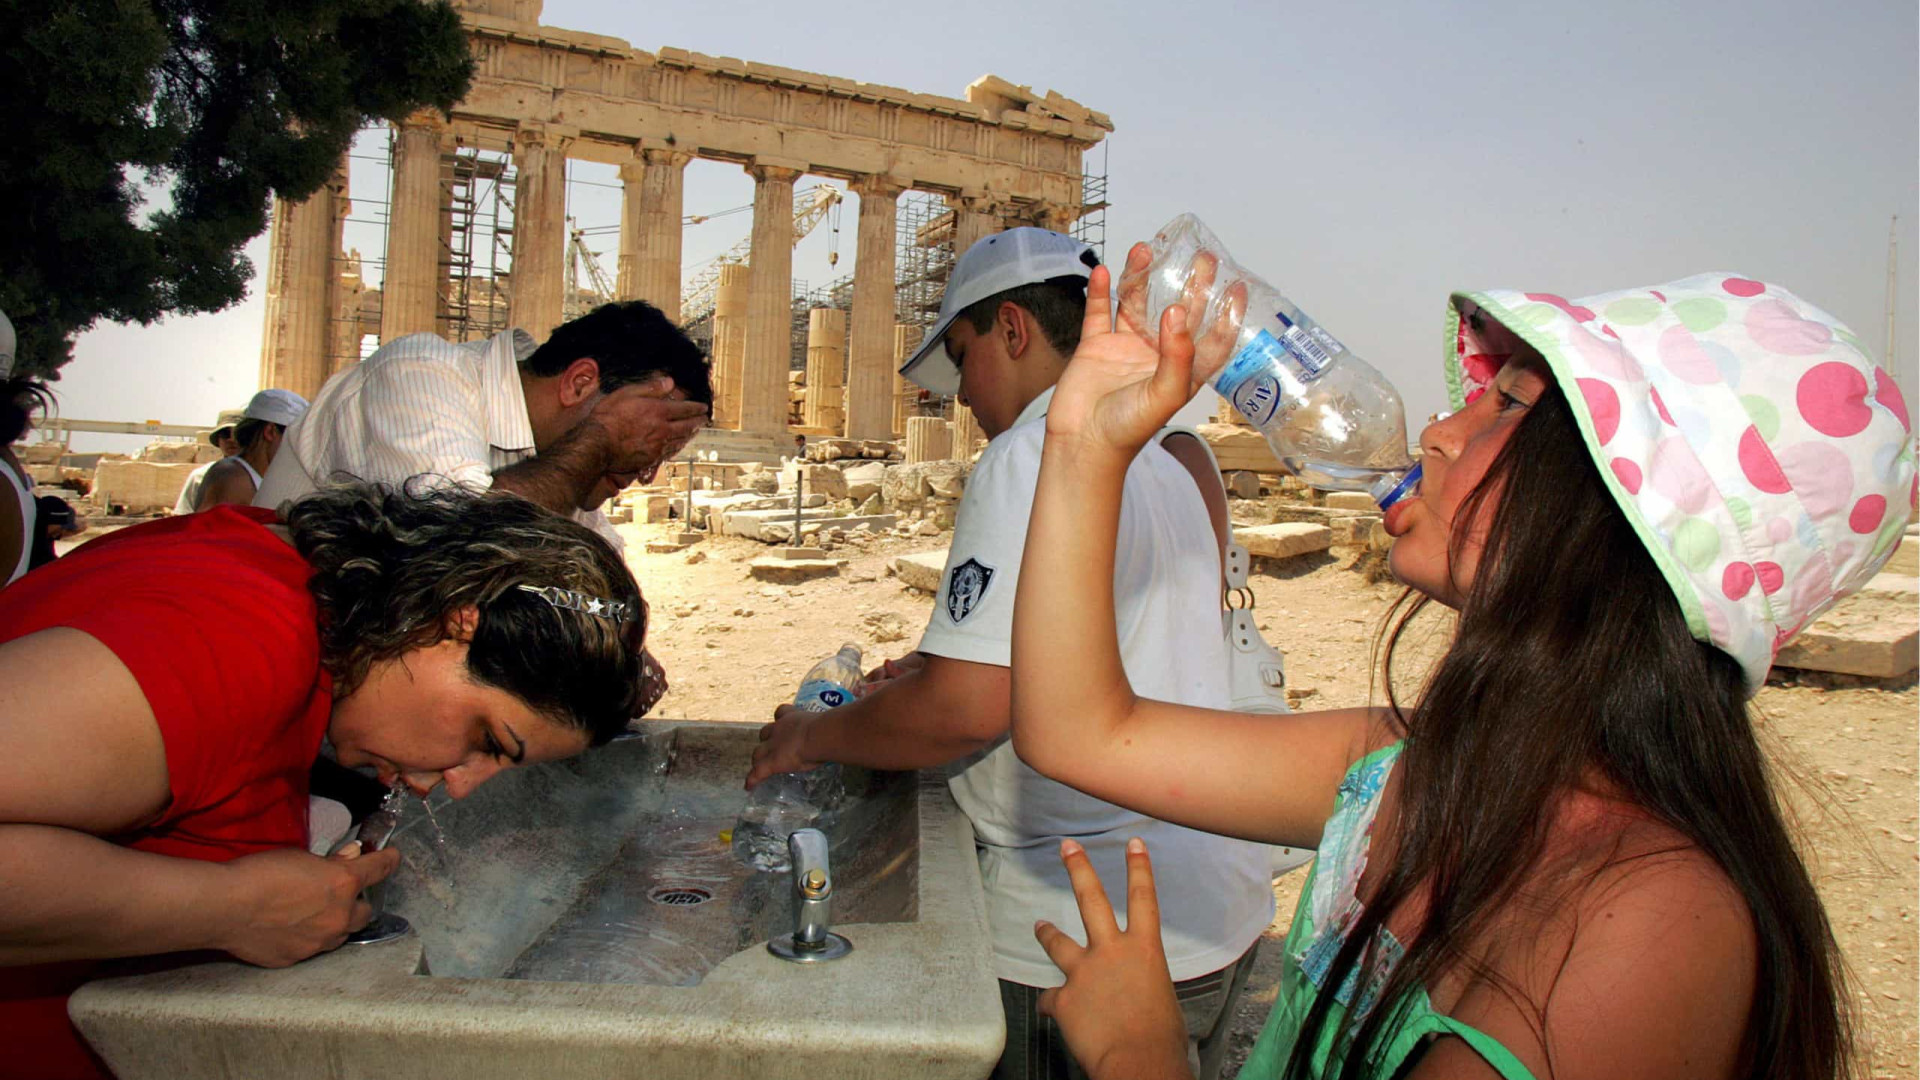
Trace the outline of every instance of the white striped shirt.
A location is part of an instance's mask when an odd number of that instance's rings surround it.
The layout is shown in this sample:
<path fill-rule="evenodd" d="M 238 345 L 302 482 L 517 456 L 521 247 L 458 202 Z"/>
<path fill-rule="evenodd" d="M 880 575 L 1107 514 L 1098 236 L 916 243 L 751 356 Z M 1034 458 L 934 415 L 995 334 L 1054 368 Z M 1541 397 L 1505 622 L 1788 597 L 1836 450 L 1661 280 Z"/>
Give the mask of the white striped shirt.
<path fill-rule="evenodd" d="M 329 379 L 304 415 L 289 428 L 253 503 L 271 509 L 313 491 L 323 479 L 353 479 L 396 485 L 422 473 L 481 491 L 491 487 L 494 473 L 535 455 L 535 442 L 517 364 L 536 348 L 528 332 L 515 328 L 482 341 L 455 344 L 428 333 L 411 334 L 386 343 L 372 355 Z M 575 511 L 572 516 L 604 536 L 620 553 L 625 543 L 599 511 Z"/>

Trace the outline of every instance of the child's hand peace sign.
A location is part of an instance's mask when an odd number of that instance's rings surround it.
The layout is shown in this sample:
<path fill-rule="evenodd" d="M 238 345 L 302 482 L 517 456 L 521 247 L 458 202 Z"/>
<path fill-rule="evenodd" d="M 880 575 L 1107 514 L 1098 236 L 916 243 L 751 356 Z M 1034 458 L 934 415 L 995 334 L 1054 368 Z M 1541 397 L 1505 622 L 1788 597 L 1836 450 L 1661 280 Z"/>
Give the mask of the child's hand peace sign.
<path fill-rule="evenodd" d="M 1111 906 L 1082 846 L 1068 839 L 1061 843 L 1061 856 L 1070 877 L 1089 942 L 1084 948 L 1050 922 L 1036 923 L 1036 938 L 1067 978 L 1066 985 L 1046 991 L 1039 999 L 1038 1010 L 1058 1023 L 1075 1058 L 1093 1079 L 1162 1080 L 1191 1077 L 1186 1058 L 1187 1031 L 1165 960 L 1150 860 L 1143 842 L 1136 838 L 1128 842 L 1128 930 L 1120 930 Z"/>

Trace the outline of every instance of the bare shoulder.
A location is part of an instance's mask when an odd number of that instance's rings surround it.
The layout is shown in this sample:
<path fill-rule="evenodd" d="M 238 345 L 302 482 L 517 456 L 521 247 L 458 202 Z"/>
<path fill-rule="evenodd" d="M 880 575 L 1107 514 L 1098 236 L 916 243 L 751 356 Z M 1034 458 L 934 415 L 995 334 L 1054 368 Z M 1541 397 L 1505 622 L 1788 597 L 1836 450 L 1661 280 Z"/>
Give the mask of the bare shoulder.
<path fill-rule="evenodd" d="M 1541 875 L 1552 880 L 1524 893 L 1515 916 L 1535 920 L 1534 935 L 1513 934 L 1489 956 L 1494 970 L 1518 984 L 1521 1000 L 1482 988 L 1465 993 L 1453 1015 L 1493 1035 L 1537 1071 L 1550 1063 L 1552 1075 L 1564 1078 L 1636 1076 L 1708 1078 L 1733 1075 L 1755 987 L 1758 950 L 1752 912 L 1727 874 L 1711 857 L 1671 828 L 1640 818 L 1585 825 L 1567 858 Z"/>
<path fill-rule="evenodd" d="M 1707 854 L 1662 826 L 1629 829 L 1624 844 L 1646 846 L 1603 869 L 1583 898 L 1564 972 L 1548 1005 L 1547 1021 L 1556 1052 L 1570 1052 L 1593 1067 L 1568 1074 L 1726 1076 L 1736 1062 L 1757 978 L 1758 947 L 1752 913 L 1727 873 Z"/>
<path fill-rule="evenodd" d="M 0 741 L 8 750 L 0 759 L 0 822 L 57 825 L 104 835 L 126 831 L 163 810 L 170 796 L 165 747 L 152 709 L 132 672 L 104 643 L 80 630 L 55 626 L 0 644 Z M 51 680 L 60 683 L 61 693 L 51 702 L 46 692 Z"/>

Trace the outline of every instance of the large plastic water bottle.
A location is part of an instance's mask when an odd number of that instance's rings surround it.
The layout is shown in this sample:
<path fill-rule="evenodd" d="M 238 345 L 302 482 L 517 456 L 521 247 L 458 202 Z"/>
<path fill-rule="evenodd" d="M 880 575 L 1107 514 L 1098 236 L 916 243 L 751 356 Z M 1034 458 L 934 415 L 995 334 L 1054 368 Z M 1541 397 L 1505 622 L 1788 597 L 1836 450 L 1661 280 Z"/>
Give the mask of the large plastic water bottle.
<path fill-rule="evenodd" d="M 807 772 L 778 774 L 762 782 L 749 796 L 748 804 L 734 828 L 731 844 L 734 854 L 748 865 L 760 871 L 781 872 L 791 869 L 787 841 L 793 830 L 808 827 L 838 802 L 842 789 L 839 766 L 828 764 Z M 803 711 L 821 712 L 851 702 L 863 676 L 861 647 L 848 643 L 835 654 L 814 665 L 804 677 L 793 704 Z"/>
<path fill-rule="evenodd" d="M 1198 341 L 1226 311 L 1229 289 L 1237 283 L 1246 287 L 1247 304 L 1230 359 L 1214 377 L 1213 387 L 1261 432 L 1281 462 L 1309 485 L 1324 489 L 1368 491 L 1384 509 L 1416 489 L 1421 470 L 1409 455 L 1404 408 L 1393 385 L 1264 280 L 1235 264 L 1224 246 L 1194 214 L 1184 214 L 1165 225 L 1152 240 L 1147 297 L 1149 326 L 1157 328 L 1166 306 L 1183 301 L 1196 258 L 1203 252 L 1219 261 L 1203 312 L 1189 311 L 1189 327 Z"/>

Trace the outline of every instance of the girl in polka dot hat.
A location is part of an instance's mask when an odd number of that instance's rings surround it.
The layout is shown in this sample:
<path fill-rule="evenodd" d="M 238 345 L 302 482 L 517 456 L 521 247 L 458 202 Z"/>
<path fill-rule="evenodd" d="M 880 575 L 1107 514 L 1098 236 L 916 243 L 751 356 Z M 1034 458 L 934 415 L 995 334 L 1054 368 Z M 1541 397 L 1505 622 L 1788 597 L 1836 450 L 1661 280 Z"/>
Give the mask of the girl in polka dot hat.
<path fill-rule="evenodd" d="M 1017 601 L 1013 650 L 1013 741 L 1023 759 L 1046 775 L 1132 810 L 1197 829 L 1319 850 L 1283 950 L 1279 997 L 1241 1076 L 1267 1078 L 1530 1077 L 1829 1078 L 1854 1071 L 1841 961 L 1824 913 L 1781 814 L 1746 708 L 1782 644 L 1883 565 L 1915 509 L 1914 445 L 1901 392 L 1844 325 L 1779 286 L 1724 272 L 1582 300 L 1503 290 L 1453 296 L 1444 375 L 1456 411 L 1422 431 L 1422 490 L 1387 512 L 1393 574 L 1410 587 L 1384 649 L 1389 685 L 1400 631 L 1430 601 L 1458 611 L 1452 641 L 1413 702 L 1256 718 L 1134 697 L 1114 641 L 1111 575 L 1122 478 L 1132 457 L 1227 358 L 1245 299 L 1232 293 L 1192 319 L 1181 305 L 1145 326 L 1143 245 L 1130 255 L 1115 325 L 1103 269 L 1093 279 L 1082 343 L 1055 393 Z M 1076 884 L 1086 942 L 1043 923 L 1036 932 L 1067 979 L 1041 1003 L 1092 1077 L 1185 1077 L 1184 1029 L 1161 954 L 1148 852 L 1131 851 L 1124 931 L 1084 854 L 1068 842 L 1061 853 Z"/>

